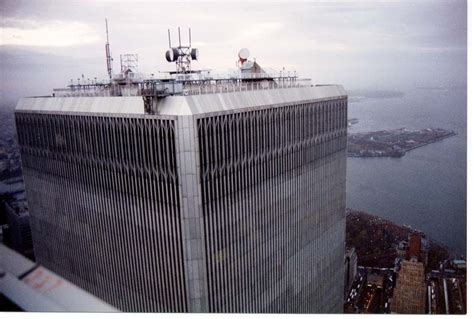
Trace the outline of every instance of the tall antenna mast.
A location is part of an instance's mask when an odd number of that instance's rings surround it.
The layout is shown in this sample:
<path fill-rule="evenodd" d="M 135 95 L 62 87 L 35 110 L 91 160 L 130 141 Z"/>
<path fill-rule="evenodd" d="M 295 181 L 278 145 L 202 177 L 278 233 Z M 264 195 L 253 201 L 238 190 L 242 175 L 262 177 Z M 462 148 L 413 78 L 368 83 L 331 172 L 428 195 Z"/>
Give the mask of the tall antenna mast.
<path fill-rule="evenodd" d="M 112 62 L 113 60 L 110 53 L 109 37 L 108 30 L 108 26 L 107 19 L 105 19 L 106 27 L 106 31 L 107 41 L 105 47 L 106 53 L 106 57 L 107 71 L 109 76 L 110 82 L 112 79 Z"/>

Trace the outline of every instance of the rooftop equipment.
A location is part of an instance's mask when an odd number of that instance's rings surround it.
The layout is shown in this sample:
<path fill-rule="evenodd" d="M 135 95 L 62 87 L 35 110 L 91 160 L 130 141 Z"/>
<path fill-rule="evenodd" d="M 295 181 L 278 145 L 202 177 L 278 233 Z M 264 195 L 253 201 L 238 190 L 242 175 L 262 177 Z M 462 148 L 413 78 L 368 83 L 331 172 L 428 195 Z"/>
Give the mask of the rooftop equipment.
<path fill-rule="evenodd" d="M 106 31 L 107 41 L 105 46 L 106 54 L 106 60 L 107 70 L 109 77 L 110 81 L 112 81 L 113 74 L 112 65 L 113 58 L 111 57 L 109 39 L 108 28 L 108 24 L 107 19 L 105 19 L 106 27 Z"/>
<path fill-rule="evenodd" d="M 192 48 L 191 41 L 191 29 L 188 28 L 189 41 L 187 45 L 182 45 L 180 29 L 178 27 L 178 46 L 172 46 L 170 30 L 168 28 L 168 36 L 169 48 L 166 52 L 165 57 L 168 62 L 176 64 L 176 71 L 155 73 L 150 76 L 138 73 L 138 54 L 124 54 L 120 56 L 121 72 L 114 75 L 112 68 L 112 58 L 110 50 L 108 31 L 108 23 L 106 18 L 106 29 L 107 41 L 105 46 L 107 67 L 109 79 L 102 81 L 96 78 L 92 80 L 83 78 L 77 78 L 77 84 L 72 79 L 67 88 L 53 89 L 53 96 L 58 97 L 89 96 L 143 96 L 146 111 L 150 112 L 157 100 L 170 95 L 195 95 L 246 91 L 255 90 L 298 87 L 311 85 L 310 79 L 300 79 L 296 75 L 284 74 L 261 68 L 254 59 L 250 60 L 250 51 L 246 48 L 242 48 L 238 54 L 238 70 L 220 74 L 206 70 L 191 70 L 191 62 L 199 59 L 198 48 Z"/>
<path fill-rule="evenodd" d="M 179 45 L 175 47 L 171 47 L 171 41 L 170 30 L 168 29 L 169 50 L 166 51 L 165 56 L 166 60 L 171 63 L 174 62 L 176 63 L 176 72 L 174 73 L 183 74 L 192 73 L 191 68 L 191 60 L 198 60 L 198 48 L 191 48 L 191 30 L 192 29 L 188 28 L 189 41 L 187 46 L 181 44 L 181 36 L 180 29 L 178 26 L 178 41 Z"/>

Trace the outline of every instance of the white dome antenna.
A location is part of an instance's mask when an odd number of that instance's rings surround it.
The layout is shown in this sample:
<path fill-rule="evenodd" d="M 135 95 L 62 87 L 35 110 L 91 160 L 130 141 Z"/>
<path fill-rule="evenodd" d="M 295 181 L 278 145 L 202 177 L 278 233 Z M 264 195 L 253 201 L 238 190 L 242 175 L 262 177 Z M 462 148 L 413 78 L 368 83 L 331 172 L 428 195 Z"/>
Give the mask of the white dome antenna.
<path fill-rule="evenodd" d="M 247 48 L 243 48 L 239 51 L 238 55 L 240 62 L 243 63 L 249 58 L 250 54 L 249 50 Z"/>

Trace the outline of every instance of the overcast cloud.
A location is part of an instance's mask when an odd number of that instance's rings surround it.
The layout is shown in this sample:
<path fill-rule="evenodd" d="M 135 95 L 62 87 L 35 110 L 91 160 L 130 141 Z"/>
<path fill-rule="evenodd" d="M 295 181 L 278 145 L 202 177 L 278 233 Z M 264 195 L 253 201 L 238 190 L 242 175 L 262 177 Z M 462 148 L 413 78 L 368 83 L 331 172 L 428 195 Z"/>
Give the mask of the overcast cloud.
<path fill-rule="evenodd" d="M 105 55 L 105 17 L 109 22 L 110 38 L 115 70 L 119 69 L 120 54 L 136 52 L 139 56 L 139 70 L 147 74 L 174 69 L 173 65 L 165 62 L 164 53 L 168 46 L 167 29 L 171 28 L 174 41 L 177 27 L 192 27 L 193 43 L 200 51 L 200 60 L 192 67 L 197 68 L 225 70 L 234 68 L 238 50 L 245 46 L 264 68 L 296 70 L 300 76 L 313 78 L 313 83 L 340 83 L 349 89 L 368 88 L 401 89 L 412 86 L 465 86 L 467 73 L 467 4 L 464 0 L 388 1 L 332 1 L 277 3 L 264 2 L 206 3 L 172 3 L 109 1 L 1 1 L 0 26 L 1 100 L 12 104 L 19 96 L 51 94 L 52 88 L 66 86 L 71 78 L 75 79 L 84 74 L 86 78 L 106 78 Z"/>

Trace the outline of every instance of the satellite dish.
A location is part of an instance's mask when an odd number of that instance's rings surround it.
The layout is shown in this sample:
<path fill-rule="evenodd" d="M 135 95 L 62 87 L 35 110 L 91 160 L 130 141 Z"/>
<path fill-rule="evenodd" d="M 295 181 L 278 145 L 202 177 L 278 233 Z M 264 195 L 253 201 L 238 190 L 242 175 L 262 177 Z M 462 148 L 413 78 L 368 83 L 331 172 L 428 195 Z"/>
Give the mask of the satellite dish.
<path fill-rule="evenodd" d="M 174 62 L 178 59 L 179 53 L 178 49 L 176 48 L 171 48 L 170 50 L 166 51 L 166 55 L 165 56 L 167 61 L 170 62 Z"/>
<path fill-rule="evenodd" d="M 248 49 L 247 48 L 243 48 L 239 51 L 238 55 L 241 61 L 244 61 L 248 59 L 250 54 Z"/>
<path fill-rule="evenodd" d="M 192 60 L 198 60 L 198 50 L 197 48 L 193 48 L 191 51 L 191 56 Z"/>
<path fill-rule="evenodd" d="M 254 66 L 254 62 L 252 61 L 246 61 L 242 63 L 241 69 L 244 70 L 250 69 Z"/>

